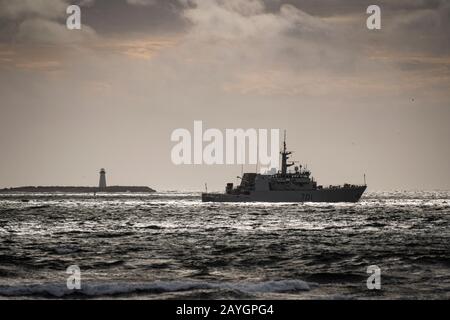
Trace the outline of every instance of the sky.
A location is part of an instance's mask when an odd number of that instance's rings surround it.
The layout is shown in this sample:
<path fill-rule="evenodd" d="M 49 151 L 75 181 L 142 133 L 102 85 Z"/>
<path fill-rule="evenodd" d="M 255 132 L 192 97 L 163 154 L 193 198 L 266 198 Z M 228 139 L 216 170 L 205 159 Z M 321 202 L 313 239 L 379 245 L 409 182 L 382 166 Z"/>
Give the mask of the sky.
<path fill-rule="evenodd" d="M 235 182 L 242 169 L 239 165 L 173 165 L 170 152 L 176 144 L 169 139 L 174 129 L 185 128 L 192 131 L 194 121 L 201 120 L 205 128 L 257 128 L 286 130 L 288 147 L 296 160 L 306 164 L 319 184 L 362 183 L 366 173 L 369 190 L 391 190 L 450 189 L 450 1 L 442 0 L 184 0 L 0 0 L 0 187 L 32 185 L 98 185 L 98 169 L 106 168 L 108 185 L 145 185 L 160 190 L 202 190 L 207 182 L 209 190 L 223 190 L 226 182 Z M 82 30 L 66 29 L 66 9 L 71 3 L 81 6 Z M 373 3 L 381 7 L 381 30 L 370 30 L 366 28 L 367 7 Z M 244 168 L 254 172 L 254 165 Z"/>

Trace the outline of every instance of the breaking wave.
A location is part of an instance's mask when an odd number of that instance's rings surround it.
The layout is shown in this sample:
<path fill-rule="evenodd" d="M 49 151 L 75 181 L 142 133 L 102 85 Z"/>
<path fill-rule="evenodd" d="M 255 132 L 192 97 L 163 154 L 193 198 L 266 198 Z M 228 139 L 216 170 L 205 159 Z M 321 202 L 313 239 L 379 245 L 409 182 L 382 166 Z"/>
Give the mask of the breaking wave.
<path fill-rule="evenodd" d="M 308 291 L 317 284 L 294 279 L 290 280 L 268 281 L 256 283 L 230 283 L 232 282 L 219 283 L 188 281 L 159 281 L 143 283 L 118 283 L 88 284 L 82 285 L 81 290 L 69 290 L 65 285 L 57 284 L 38 284 L 11 286 L 0 286 L 0 296 L 9 297 L 34 296 L 38 296 L 60 298 L 71 296 L 81 296 L 94 297 L 139 294 L 157 294 L 175 292 L 182 292 L 196 290 L 229 290 L 238 291 L 244 293 L 287 293 L 303 291 Z"/>

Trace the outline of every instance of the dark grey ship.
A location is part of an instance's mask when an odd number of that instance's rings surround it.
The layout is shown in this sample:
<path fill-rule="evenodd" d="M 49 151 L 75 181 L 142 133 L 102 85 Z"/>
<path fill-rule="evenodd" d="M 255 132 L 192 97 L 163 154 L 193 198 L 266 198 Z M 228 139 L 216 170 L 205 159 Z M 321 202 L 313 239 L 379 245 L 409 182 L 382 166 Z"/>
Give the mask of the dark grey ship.
<path fill-rule="evenodd" d="M 288 161 L 292 152 L 286 150 L 286 137 L 283 144 L 283 151 L 281 152 L 282 164 L 281 171 L 275 174 L 268 174 L 246 173 L 241 177 L 241 184 L 235 188 L 232 183 L 227 183 L 225 193 L 202 193 L 202 201 L 205 202 L 358 202 L 367 187 L 367 184 L 361 185 L 344 184 L 343 186 L 334 186 L 324 187 L 318 184 L 311 175 L 311 172 L 301 166 L 295 166 L 294 172 L 288 172 L 289 167 L 294 166 L 294 162 Z"/>

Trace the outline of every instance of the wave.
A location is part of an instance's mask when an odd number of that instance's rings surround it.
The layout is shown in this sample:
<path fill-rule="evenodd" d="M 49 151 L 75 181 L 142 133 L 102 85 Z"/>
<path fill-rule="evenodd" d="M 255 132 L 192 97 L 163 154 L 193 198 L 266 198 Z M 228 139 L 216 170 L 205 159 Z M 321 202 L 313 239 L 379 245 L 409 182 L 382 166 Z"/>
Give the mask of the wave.
<path fill-rule="evenodd" d="M 0 296 L 10 297 L 33 296 L 60 298 L 74 296 L 85 296 L 89 297 L 110 296 L 126 295 L 143 293 L 156 294 L 197 290 L 229 290 L 238 291 L 244 293 L 290 293 L 304 291 L 309 291 L 318 284 L 310 283 L 300 280 L 294 279 L 290 280 L 269 281 L 254 283 L 233 283 L 231 282 L 217 283 L 194 281 L 159 281 L 139 283 L 124 283 L 82 284 L 80 290 L 70 290 L 64 285 L 51 283 L 10 286 L 0 286 Z"/>

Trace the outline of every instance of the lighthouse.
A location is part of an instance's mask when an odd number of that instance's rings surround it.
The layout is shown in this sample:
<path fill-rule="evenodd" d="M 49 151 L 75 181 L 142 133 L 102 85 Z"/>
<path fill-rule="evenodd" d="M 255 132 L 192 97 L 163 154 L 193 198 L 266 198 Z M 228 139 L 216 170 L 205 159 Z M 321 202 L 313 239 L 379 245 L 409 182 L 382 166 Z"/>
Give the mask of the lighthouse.
<path fill-rule="evenodd" d="M 106 172 L 104 168 L 103 167 L 100 171 L 99 187 L 99 191 L 105 191 L 107 186 L 106 183 Z"/>

